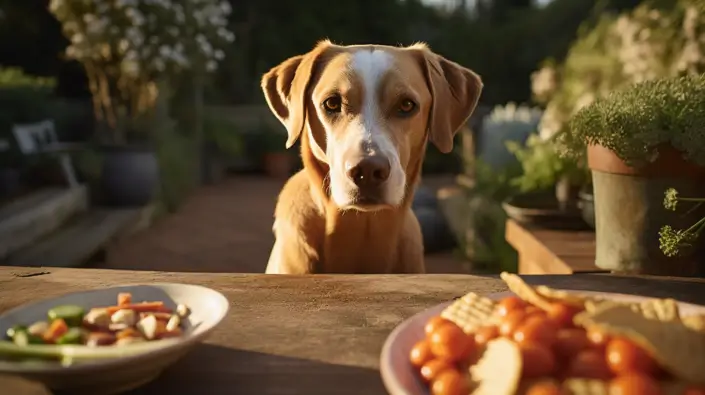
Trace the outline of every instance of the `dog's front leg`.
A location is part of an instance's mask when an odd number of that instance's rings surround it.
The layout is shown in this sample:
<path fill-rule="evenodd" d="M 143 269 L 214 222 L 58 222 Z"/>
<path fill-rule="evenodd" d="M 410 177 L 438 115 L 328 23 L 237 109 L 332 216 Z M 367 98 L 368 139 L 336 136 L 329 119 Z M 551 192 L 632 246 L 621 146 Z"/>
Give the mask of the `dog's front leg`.
<path fill-rule="evenodd" d="M 265 273 L 268 274 L 310 274 L 316 272 L 316 265 L 318 261 L 318 254 L 316 250 L 310 246 L 306 239 L 306 237 L 287 224 L 274 227 L 275 235 L 276 239 L 269 258 Z"/>
<path fill-rule="evenodd" d="M 426 272 L 424 260 L 424 250 L 423 241 L 420 224 L 414 213 L 410 210 L 408 210 L 402 226 L 399 238 L 397 260 L 393 273 L 398 273 L 421 274 Z"/>

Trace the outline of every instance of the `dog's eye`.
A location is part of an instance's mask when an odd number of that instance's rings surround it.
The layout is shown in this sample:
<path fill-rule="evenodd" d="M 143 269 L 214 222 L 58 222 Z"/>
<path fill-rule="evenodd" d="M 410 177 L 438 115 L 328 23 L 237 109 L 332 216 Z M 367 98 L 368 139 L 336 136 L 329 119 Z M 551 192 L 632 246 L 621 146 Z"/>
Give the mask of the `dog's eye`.
<path fill-rule="evenodd" d="M 332 96 L 328 98 L 322 103 L 324 109 L 328 112 L 332 113 L 336 113 L 341 111 L 342 105 L 341 98 L 338 96 Z"/>
<path fill-rule="evenodd" d="M 400 103 L 398 108 L 398 112 L 403 115 L 407 115 L 411 113 L 416 109 L 416 104 L 412 101 L 407 99 L 405 100 L 404 100 Z"/>

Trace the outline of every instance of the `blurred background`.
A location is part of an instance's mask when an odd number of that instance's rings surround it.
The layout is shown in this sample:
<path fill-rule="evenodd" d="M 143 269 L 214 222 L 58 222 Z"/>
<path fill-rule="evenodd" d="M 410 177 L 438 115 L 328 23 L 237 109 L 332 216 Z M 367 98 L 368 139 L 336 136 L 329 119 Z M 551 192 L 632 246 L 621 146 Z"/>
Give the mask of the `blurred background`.
<path fill-rule="evenodd" d="M 423 226 L 430 271 L 516 271 L 517 254 L 505 241 L 506 202 L 509 197 L 528 194 L 531 198 L 512 208 L 559 210 L 590 194 L 588 171 L 582 160 L 560 158 L 551 143 L 573 113 L 607 92 L 645 79 L 669 76 L 678 62 L 699 65 L 703 18 L 700 1 L 576 0 L 367 0 L 336 2 L 317 0 L 72 0 L 32 1 L 0 0 L 0 260 L 13 265 L 83 266 L 196 271 L 263 271 L 272 241 L 271 226 L 274 201 L 284 179 L 300 167 L 297 150 L 284 150 L 284 129 L 267 109 L 258 83 L 262 74 L 288 57 L 307 52 L 323 37 L 340 44 L 371 43 L 397 45 L 426 41 L 434 51 L 479 73 L 486 84 L 478 110 L 457 138 L 455 152 L 444 156 L 429 146 L 422 184 L 413 206 Z"/>

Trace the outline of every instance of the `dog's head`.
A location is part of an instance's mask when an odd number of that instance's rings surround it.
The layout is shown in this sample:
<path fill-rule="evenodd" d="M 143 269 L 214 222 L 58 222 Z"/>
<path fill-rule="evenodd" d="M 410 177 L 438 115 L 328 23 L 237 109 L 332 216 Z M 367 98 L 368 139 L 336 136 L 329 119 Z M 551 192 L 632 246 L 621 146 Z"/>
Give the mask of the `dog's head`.
<path fill-rule="evenodd" d="M 330 197 L 337 206 L 344 209 L 351 208 L 367 211 L 397 206 L 403 202 L 407 189 L 407 179 L 411 172 L 418 171 L 427 139 L 435 144 L 444 154 L 451 151 L 455 134 L 475 109 L 482 89 L 481 79 L 475 73 L 432 52 L 422 43 L 404 48 L 370 45 L 338 46 L 324 40 L 309 53 L 291 58 L 269 71 L 262 79 L 262 86 L 268 105 L 288 130 L 287 148 L 292 146 L 302 133 L 307 133 L 311 152 L 328 170 Z"/>

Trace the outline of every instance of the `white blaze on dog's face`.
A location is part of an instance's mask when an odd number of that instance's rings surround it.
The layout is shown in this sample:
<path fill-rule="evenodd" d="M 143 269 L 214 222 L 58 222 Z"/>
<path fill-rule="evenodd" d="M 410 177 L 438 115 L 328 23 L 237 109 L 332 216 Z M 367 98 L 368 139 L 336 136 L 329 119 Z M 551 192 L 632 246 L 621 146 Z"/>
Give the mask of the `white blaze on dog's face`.
<path fill-rule="evenodd" d="M 323 42 L 308 54 L 292 58 L 274 68 L 262 78 L 262 86 L 268 103 L 275 114 L 287 127 L 289 134 L 288 146 L 292 145 L 302 132 L 308 133 L 310 150 L 317 160 L 327 165 L 331 200 L 341 209 L 373 210 L 397 206 L 404 202 L 409 172 L 418 172 L 427 137 L 444 153 L 452 149 L 453 135 L 465 122 L 476 106 L 482 87 L 481 79 L 472 72 L 433 53 L 421 44 L 405 48 L 369 45 L 343 47 Z"/>
<path fill-rule="evenodd" d="M 359 47 L 340 53 L 328 62 L 311 92 L 311 98 L 319 121 L 325 132 L 325 140 L 313 154 L 329 165 L 330 196 L 338 207 L 369 210 L 402 204 L 406 189 L 406 170 L 413 148 L 422 148 L 425 135 L 426 121 L 431 101 L 431 94 L 427 88 L 422 70 L 410 56 L 401 56 L 388 49 L 376 47 Z M 316 138 L 314 128 L 307 128 L 312 135 L 311 141 L 320 142 L 321 138 Z"/>

